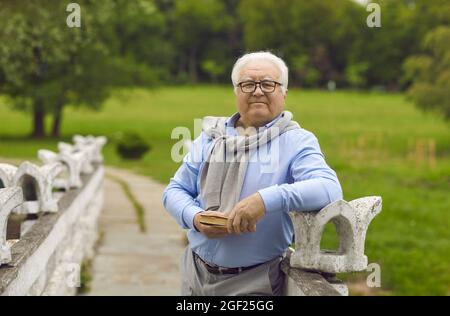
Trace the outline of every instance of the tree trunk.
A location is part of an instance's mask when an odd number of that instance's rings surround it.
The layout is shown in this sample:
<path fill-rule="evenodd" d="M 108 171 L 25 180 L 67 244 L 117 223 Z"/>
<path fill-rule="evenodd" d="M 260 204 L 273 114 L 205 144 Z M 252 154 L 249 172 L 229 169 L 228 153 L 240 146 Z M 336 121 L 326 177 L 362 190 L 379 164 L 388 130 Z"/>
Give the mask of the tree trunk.
<path fill-rule="evenodd" d="M 197 81 L 197 68 L 196 53 L 196 49 L 195 47 L 191 47 L 190 49 L 189 56 L 189 71 L 190 79 L 192 83 L 196 83 Z"/>
<path fill-rule="evenodd" d="M 231 52 L 237 54 L 235 55 L 239 55 L 243 52 L 240 51 L 241 43 L 241 39 L 240 30 L 237 24 L 229 31 L 229 39 L 228 44 L 229 42 L 229 47 L 231 48 Z"/>
<path fill-rule="evenodd" d="M 62 118 L 62 114 L 63 106 L 62 102 L 61 102 L 57 104 L 56 107 L 53 117 L 53 122 L 51 136 L 57 138 L 61 137 L 60 136 L 60 130 Z"/>
<path fill-rule="evenodd" d="M 37 138 L 41 138 L 45 137 L 45 112 L 44 108 L 43 103 L 41 100 L 37 100 L 34 104 L 33 109 L 33 128 L 32 137 Z"/>

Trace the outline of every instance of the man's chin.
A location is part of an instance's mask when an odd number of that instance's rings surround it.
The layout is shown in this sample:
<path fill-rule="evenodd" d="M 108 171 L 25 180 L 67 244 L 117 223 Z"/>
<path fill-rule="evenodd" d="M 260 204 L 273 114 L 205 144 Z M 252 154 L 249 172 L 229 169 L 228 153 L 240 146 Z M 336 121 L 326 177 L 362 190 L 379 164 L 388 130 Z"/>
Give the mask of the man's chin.
<path fill-rule="evenodd" d="M 256 122 L 261 122 L 259 123 L 271 121 L 270 120 L 271 116 L 272 116 L 270 112 L 267 108 L 252 108 L 254 109 L 250 109 L 247 113 L 248 118 L 249 117 L 251 121 Z"/>
<path fill-rule="evenodd" d="M 271 113 L 270 112 L 267 107 L 268 106 L 262 107 L 264 106 L 259 106 L 257 107 L 250 107 L 248 111 L 248 113 L 252 115 L 253 116 L 263 117 L 266 116 L 270 116 Z"/>

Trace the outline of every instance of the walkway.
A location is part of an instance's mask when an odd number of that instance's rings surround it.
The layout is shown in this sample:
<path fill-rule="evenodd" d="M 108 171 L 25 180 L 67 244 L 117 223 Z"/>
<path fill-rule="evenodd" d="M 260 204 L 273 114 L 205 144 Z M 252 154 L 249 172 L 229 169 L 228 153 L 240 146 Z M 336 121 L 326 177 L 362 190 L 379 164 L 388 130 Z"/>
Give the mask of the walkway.
<path fill-rule="evenodd" d="M 153 181 L 146 177 L 140 176 L 124 170 L 107 167 L 104 187 L 105 197 L 104 209 L 99 220 L 100 241 L 92 265 L 91 274 L 92 278 L 91 289 L 86 295 L 179 295 L 180 282 L 179 267 L 179 262 L 185 243 L 185 233 L 162 207 L 161 198 L 164 186 Z M 127 197 L 119 183 L 111 178 L 111 176 L 124 180 L 129 186 L 132 193 L 145 210 L 145 217 L 146 233 L 140 232 L 136 214 L 131 202 Z"/>

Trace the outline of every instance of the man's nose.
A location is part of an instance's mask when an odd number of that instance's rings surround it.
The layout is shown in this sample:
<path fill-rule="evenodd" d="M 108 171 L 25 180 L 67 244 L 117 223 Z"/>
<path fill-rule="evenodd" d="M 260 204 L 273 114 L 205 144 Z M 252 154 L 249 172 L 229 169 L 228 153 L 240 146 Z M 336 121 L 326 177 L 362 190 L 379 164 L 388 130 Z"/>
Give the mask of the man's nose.
<path fill-rule="evenodd" d="M 261 88 L 259 83 L 258 85 L 257 83 L 255 91 L 254 90 L 253 95 L 259 96 L 264 95 L 264 93 Z"/>

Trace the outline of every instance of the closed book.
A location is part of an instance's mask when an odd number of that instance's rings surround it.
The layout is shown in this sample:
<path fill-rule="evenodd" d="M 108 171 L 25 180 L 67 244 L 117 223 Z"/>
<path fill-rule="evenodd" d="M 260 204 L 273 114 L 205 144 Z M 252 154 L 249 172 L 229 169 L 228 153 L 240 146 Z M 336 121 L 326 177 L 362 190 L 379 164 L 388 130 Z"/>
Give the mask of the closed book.
<path fill-rule="evenodd" d="M 226 227 L 227 225 L 228 217 L 225 216 L 221 214 L 200 214 L 199 222 L 202 224 L 207 225 L 213 226 Z"/>

